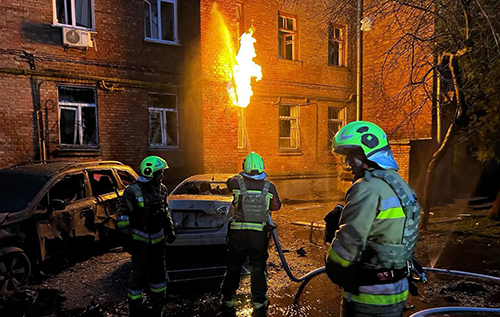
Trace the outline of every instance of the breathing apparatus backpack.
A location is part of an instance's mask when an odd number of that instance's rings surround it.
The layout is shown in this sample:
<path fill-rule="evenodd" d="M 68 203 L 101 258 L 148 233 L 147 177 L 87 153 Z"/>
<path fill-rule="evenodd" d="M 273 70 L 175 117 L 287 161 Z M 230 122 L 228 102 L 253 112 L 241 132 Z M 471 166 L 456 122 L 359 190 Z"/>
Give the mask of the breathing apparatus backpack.
<path fill-rule="evenodd" d="M 269 194 L 270 183 L 268 180 L 264 180 L 264 185 L 262 191 L 252 190 L 248 190 L 246 187 L 243 176 L 238 175 L 237 179 L 241 195 L 241 209 L 237 208 L 234 213 L 234 220 L 238 222 L 244 222 L 263 223 L 268 221 L 269 211 L 269 207 L 268 209 L 270 199 Z"/>
<path fill-rule="evenodd" d="M 405 215 L 406 216 L 401 244 L 380 244 L 368 242 L 366 247 L 376 250 L 380 256 L 372 260 L 379 263 L 368 263 L 375 266 L 380 264 L 387 268 L 402 268 L 406 266 L 408 261 L 412 261 L 416 244 L 418 240 L 418 225 L 419 227 L 421 208 L 416 199 L 416 195 L 410 187 L 411 196 L 406 193 L 404 188 L 400 181 L 393 176 L 387 173 L 383 170 L 376 170 L 372 172 L 372 176 L 376 177 L 383 180 L 391 187 L 398 197 Z"/>

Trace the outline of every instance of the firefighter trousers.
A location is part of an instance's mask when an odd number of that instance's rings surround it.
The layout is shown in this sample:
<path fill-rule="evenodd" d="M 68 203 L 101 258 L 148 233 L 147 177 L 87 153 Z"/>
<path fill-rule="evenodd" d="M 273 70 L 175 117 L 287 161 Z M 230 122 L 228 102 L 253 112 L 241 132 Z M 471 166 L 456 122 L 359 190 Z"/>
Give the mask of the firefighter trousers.
<path fill-rule="evenodd" d="M 138 300 L 142 297 L 142 290 L 149 286 L 151 300 L 154 305 L 160 305 L 165 298 L 166 288 L 165 250 L 165 245 L 163 241 L 153 244 L 147 244 L 142 242 L 134 241 L 132 248 L 131 246 L 132 264 L 132 269 L 129 276 L 128 283 L 128 291 L 129 299 L 133 301 Z"/>
<path fill-rule="evenodd" d="M 227 271 L 221 289 L 225 306 L 234 307 L 234 297 L 239 286 L 242 267 L 248 257 L 251 273 L 251 283 L 252 303 L 254 308 L 267 307 L 269 303 L 267 297 L 267 279 L 266 264 L 268 257 L 268 244 L 269 240 L 267 231 L 241 230 L 230 229 L 229 238 L 227 260 Z"/>

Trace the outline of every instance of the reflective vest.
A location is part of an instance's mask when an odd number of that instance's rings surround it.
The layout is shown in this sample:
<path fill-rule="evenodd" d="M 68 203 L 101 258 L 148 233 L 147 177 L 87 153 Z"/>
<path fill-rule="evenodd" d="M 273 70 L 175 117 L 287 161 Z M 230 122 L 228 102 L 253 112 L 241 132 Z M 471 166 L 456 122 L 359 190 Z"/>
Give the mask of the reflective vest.
<path fill-rule="evenodd" d="M 416 199 L 416 195 L 410 187 L 411 195 L 407 195 L 405 189 L 398 179 L 382 170 L 376 170 L 372 172 L 372 176 L 379 178 L 386 182 L 396 194 L 398 198 L 405 217 L 405 220 L 401 244 L 379 244 L 367 241 L 365 252 L 373 251 L 379 256 L 366 259 L 370 264 L 387 268 L 393 267 L 398 268 L 404 267 L 407 261 L 413 261 L 414 251 L 418 238 L 418 227 L 420 220 L 421 208 Z"/>
<path fill-rule="evenodd" d="M 167 191 L 165 185 L 160 185 L 160 192 L 158 196 L 147 192 L 145 194 L 138 183 L 133 183 L 127 188 L 133 195 L 135 199 L 133 209 L 129 215 L 120 215 L 118 225 L 120 227 L 120 220 L 126 220 L 131 228 L 132 237 L 134 240 L 152 244 L 159 243 L 165 239 L 165 234 L 164 229 L 167 223 L 166 199 L 167 195 Z"/>
<path fill-rule="evenodd" d="M 231 229 L 242 230 L 251 230 L 262 231 L 268 220 L 269 214 L 269 208 L 272 195 L 269 191 L 270 183 L 268 180 L 264 180 L 264 185 L 262 190 L 248 190 L 246 187 L 243 176 L 239 175 L 237 177 L 239 188 L 232 191 L 235 197 L 236 207 L 231 225 Z M 238 204 L 241 196 L 241 206 Z"/>

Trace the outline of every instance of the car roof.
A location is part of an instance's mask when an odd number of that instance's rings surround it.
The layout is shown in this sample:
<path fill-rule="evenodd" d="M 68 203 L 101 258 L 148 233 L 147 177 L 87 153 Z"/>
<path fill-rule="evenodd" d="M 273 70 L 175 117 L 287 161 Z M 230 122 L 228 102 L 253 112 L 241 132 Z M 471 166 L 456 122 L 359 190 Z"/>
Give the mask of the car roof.
<path fill-rule="evenodd" d="M 126 166 L 122 163 L 117 161 L 99 161 L 77 162 L 73 162 L 49 161 L 47 162 L 27 163 L 23 163 L 19 164 L 6 168 L 0 170 L 1 172 L 6 171 L 18 172 L 33 173 L 44 175 L 53 175 L 61 171 L 81 167 L 94 167 L 116 165 Z"/>
<path fill-rule="evenodd" d="M 199 174 L 191 176 L 185 179 L 185 182 L 190 181 L 209 181 L 226 182 L 228 178 L 232 177 L 236 174 L 228 173 L 213 173 L 209 174 Z"/>

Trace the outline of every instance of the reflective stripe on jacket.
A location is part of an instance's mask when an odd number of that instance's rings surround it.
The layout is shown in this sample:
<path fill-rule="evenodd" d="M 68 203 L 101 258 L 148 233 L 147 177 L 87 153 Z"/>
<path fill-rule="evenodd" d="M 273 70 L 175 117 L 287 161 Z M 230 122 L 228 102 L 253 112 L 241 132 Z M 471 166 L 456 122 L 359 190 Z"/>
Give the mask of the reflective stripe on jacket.
<path fill-rule="evenodd" d="M 401 254 L 405 254 L 402 243 L 406 217 L 399 198 L 392 188 L 382 179 L 372 176 L 372 171 L 366 171 L 364 177 L 356 181 L 346 193 L 346 205 L 340 220 L 340 227 L 330 247 L 326 261 L 327 269 L 329 263 L 334 263 L 346 268 L 357 263 L 361 269 L 400 269 L 404 267 L 405 261 L 401 261 Z M 395 283 L 359 287 L 360 295 L 355 295 L 345 292 L 351 300 L 361 303 L 377 305 L 389 305 L 405 300 L 408 292 L 408 283 L 405 278 Z M 387 173 L 396 179 L 406 194 L 413 196 L 412 190 L 395 170 L 377 170 L 378 173 Z"/>

